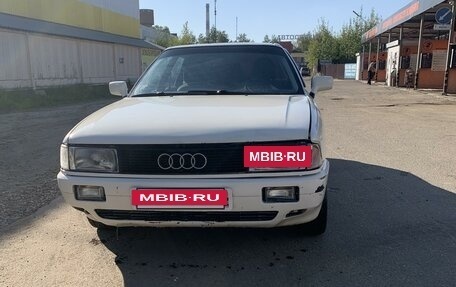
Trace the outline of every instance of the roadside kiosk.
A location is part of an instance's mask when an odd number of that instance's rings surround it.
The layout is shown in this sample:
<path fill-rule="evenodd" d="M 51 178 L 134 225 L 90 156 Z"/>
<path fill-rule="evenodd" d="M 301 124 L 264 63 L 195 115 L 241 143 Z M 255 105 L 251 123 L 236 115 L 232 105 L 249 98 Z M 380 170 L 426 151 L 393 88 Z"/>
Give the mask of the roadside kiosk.
<path fill-rule="evenodd" d="M 383 82 L 387 85 L 392 86 L 404 87 L 410 84 L 406 75 L 410 78 L 410 71 L 413 71 L 413 89 L 441 89 L 443 93 L 456 93 L 456 64 L 455 49 L 456 45 L 455 30 L 455 1 L 441 0 L 414 0 L 385 20 L 378 24 L 362 36 L 363 51 L 369 51 L 361 54 L 357 59 L 363 63 L 358 63 L 362 80 L 367 80 L 367 67 L 371 61 L 377 61 L 377 76 L 373 79 L 379 82 Z"/>

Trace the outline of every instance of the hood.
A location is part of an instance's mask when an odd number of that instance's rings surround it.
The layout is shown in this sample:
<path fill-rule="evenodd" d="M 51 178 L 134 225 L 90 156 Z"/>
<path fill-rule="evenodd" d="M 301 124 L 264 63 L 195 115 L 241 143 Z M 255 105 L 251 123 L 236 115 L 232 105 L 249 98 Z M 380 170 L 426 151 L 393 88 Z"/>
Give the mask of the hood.
<path fill-rule="evenodd" d="M 310 114 L 309 109 L 309 99 L 305 96 L 267 95 L 211 95 L 197 96 L 138 97 L 128 97 L 101 109 L 87 117 L 71 130 L 64 141 L 73 144 L 158 144 L 181 143 L 211 143 L 234 142 L 277 141 L 284 140 L 307 139 L 309 135 Z"/>

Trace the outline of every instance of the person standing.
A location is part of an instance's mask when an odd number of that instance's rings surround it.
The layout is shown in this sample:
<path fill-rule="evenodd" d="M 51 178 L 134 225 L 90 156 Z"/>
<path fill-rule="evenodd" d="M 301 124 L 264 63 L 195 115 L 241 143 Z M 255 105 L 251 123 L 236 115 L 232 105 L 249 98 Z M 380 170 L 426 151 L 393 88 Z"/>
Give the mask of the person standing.
<path fill-rule="evenodd" d="M 414 74 L 411 68 L 407 68 L 405 72 L 405 84 L 407 89 L 413 87 L 414 75 Z"/>
<path fill-rule="evenodd" d="M 369 64 L 368 69 L 368 79 L 367 84 L 370 85 L 371 85 L 371 81 L 373 78 L 376 72 L 376 63 L 377 62 L 373 61 Z"/>

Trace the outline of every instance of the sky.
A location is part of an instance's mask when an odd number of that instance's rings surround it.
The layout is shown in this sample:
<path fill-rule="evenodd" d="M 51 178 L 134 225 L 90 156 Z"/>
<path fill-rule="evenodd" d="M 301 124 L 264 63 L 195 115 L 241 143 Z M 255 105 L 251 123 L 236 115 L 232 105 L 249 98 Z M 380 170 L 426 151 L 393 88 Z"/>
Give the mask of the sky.
<path fill-rule="evenodd" d="M 413 0 L 389 0 L 385 1 L 371 0 L 352 0 L 348 1 L 338 0 L 315 1 L 303 0 L 282 0 L 278 1 L 266 0 L 217 0 L 217 29 L 225 31 L 233 41 L 236 37 L 236 16 L 238 20 L 238 34 L 245 33 L 247 37 L 257 42 L 262 42 L 265 35 L 297 35 L 314 31 L 320 19 L 327 21 L 334 32 L 338 32 L 343 25 L 348 23 L 351 18 L 356 17 L 352 10 L 359 11 L 363 8 L 363 13 L 366 18 L 373 8 L 382 19 L 387 18 Z M 210 25 L 214 26 L 214 0 L 139 0 L 140 9 L 154 9 L 155 25 L 168 26 L 173 33 L 180 34 L 184 23 L 188 21 L 189 27 L 197 38 L 200 33 L 205 34 L 206 3 L 210 3 Z"/>

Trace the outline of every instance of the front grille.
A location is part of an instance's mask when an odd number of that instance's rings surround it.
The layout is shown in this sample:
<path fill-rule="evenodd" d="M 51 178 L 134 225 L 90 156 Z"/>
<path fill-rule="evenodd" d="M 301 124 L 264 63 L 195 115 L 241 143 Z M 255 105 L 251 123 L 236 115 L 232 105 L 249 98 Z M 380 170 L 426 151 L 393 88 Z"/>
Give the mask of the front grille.
<path fill-rule="evenodd" d="M 117 150 L 119 163 L 119 172 L 125 174 L 146 174 L 169 175 L 209 174 L 232 173 L 240 173 L 248 171 L 243 165 L 243 150 L 244 144 L 238 144 L 190 144 L 154 145 L 126 145 L 116 146 Z M 199 154 L 204 155 L 207 159 L 207 165 L 202 169 L 194 169 L 196 168 L 186 169 L 182 168 L 178 169 L 161 169 L 158 163 L 158 159 L 161 154 Z"/>
<path fill-rule="evenodd" d="M 267 221 L 272 220 L 277 216 L 278 212 L 276 211 L 250 211 L 238 212 L 228 211 L 224 212 L 210 211 L 182 211 L 176 212 L 172 211 L 139 211 L 117 210 L 106 210 L 98 209 L 94 211 L 101 217 L 105 219 L 118 220 L 128 220 L 151 221 L 182 221 L 186 222 L 191 221 L 231 222 L 248 221 Z"/>
<path fill-rule="evenodd" d="M 119 168 L 119 173 L 124 174 L 143 174 L 166 175 L 193 175 L 247 173 L 248 169 L 244 167 L 243 158 L 244 145 L 302 145 L 304 141 L 287 141 L 285 142 L 238 143 L 206 144 L 177 144 L 155 145 L 117 145 L 113 147 L 117 149 Z M 158 161 L 161 154 L 177 154 L 181 155 L 186 154 L 203 154 L 207 159 L 207 164 L 201 169 L 190 168 L 164 169 L 159 166 Z"/>

